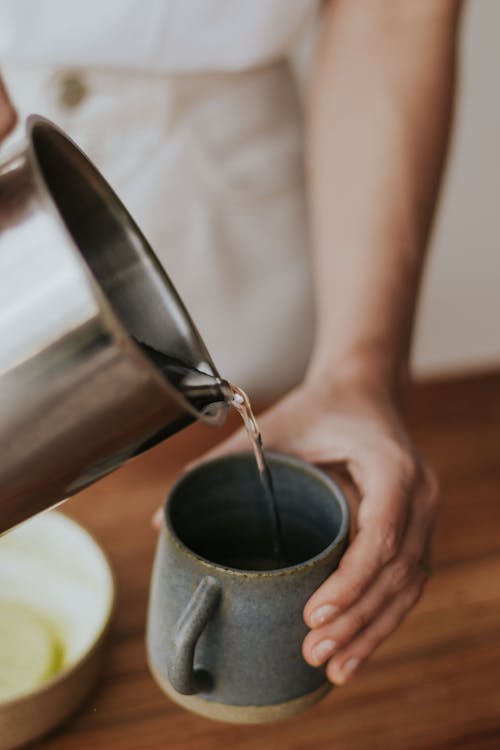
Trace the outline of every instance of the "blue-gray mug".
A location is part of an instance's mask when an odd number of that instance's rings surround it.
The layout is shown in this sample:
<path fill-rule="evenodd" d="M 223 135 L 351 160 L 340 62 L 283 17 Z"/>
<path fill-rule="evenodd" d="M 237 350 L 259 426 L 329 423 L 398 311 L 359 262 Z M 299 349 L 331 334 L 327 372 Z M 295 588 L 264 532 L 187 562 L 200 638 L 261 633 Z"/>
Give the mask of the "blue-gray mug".
<path fill-rule="evenodd" d="M 171 490 L 164 509 L 165 523 L 161 531 L 152 576 L 147 629 L 148 658 L 152 674 L 164 692 L 183 707 L 213 719 L 254 724 L 293 715 L 320 700 L 330 688 L 323 668 L 312 668 L 304 660 L 300 648 L 307 631 L 302 610 L 310 596 L 337 566 L 348 542 L 349 510 L 345 497 L 336 483 L 320 470 L 296 458 L 267 453 L 281 521 L 285 564 L 275 562 L 269 537 L 267 508 L 252 453 L 230 455 L 202 464 L 185 474 Z"/>

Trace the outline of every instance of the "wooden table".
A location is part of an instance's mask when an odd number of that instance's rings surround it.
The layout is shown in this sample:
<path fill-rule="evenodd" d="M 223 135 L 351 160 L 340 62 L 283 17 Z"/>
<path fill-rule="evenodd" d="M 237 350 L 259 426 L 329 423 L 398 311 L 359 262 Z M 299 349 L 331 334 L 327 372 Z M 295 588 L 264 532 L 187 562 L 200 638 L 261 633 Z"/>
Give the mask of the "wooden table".
<path fill-rule="evenodd" d="M 42 750 L 265 750 L 324 750 L 498 750 L 500 746 L 500 374 L 488 377 L 416 387 L 409 410 L 409 422 L 419 445 L 436 466 L 442 482 L 443 505 L 436 543 L 436 572 L 421 603 L 399 631 L 385 644 L 352 684 L 334 691 L 310 712 L 280 723 L 251 727 L 231 726 L 208 721 L 183 711 L 165 698 L 150 678 L 145 661 L 144 632 L 150 570 L 156 538 L 150 527 L 150 515 L 162 500 L 170 481 L 183 463 L 210 443 L 214 433 L 208 428 L 193 427 L 120 470 L 67 503 L 65 511 L 82 522 L 98 537 L 108 552 L 118 578 L 118 610 L 103 679 L 78 713 L 58 732 L 36 746 Z"/>

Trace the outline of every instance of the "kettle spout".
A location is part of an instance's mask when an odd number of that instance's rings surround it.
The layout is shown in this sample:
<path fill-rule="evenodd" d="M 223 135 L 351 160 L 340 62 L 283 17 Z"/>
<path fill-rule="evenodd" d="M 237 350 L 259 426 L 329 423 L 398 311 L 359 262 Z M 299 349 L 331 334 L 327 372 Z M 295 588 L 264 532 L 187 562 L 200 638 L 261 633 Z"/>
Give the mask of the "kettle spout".
<path fill-rule="evenodd" d="M 192 370 L 184 379 L 182 385 L 182 391 L 183 395 L 202 415 L 205 421 L 213 425 L 221 425 L 225 420 L 228 407 L 232 402 L 233 398 L 233 394 L 231 386 L 227 381 L 217 376 L 209 375 L 198 370 Z"/>

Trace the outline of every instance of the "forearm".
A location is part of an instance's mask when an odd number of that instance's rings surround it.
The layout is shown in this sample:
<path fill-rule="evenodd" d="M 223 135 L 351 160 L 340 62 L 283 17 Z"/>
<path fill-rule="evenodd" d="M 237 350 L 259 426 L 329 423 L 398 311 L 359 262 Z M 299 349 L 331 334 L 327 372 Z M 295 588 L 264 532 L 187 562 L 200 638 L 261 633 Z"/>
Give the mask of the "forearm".
<path fill-rule="evenodd" d="M 317 307 L 317 335 L 309 372 L 311 377 L 369 377 L 397 389 L 406 375 L 412 324 L 423 260 L 444 161 L 450 126 L 454 84 L 456 33 L 459 3 L 454 0 L 337 0 L 326 7 L 310 99 L 308 125 L 308 161 Z"/>

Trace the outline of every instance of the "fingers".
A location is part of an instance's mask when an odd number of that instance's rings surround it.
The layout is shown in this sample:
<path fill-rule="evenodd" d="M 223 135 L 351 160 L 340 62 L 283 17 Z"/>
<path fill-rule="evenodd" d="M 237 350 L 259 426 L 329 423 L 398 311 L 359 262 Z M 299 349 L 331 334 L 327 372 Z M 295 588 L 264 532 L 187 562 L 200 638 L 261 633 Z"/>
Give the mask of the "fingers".
<path fill-rule="evenodd" d="M 350 607 L 364 594 L 386 565 L 400 556 L 401 577 L 404 577 L 404 569 L 411 568 L 414 559 L 421 560 L 423 546 L 427 541 L 430 527 L 434 522 L 437 506 L 437 483 L 431 472 L 412 457 L 402 454 L 398 462 L 391 466 L 378 461 L 374 463 L 366 461 L 363 468 L 370 477 L 369 481 L 364 480 L 363 473 L 358 471 L 358 483 L 361 487 L 363 497 L 358 517 L 358 532 L 336 571 L 315 593 L 308 602 L 304 610 L 304 618 L 307 625 L 312 628 L 320 626 Z M 412 545 L 406 550 L 403 543 L 410 525 L 413 531 L 408 538 Z"/>
<path fill-rule="evenodd" d="M 437 484 L 428 469 L 423 469 L 411 497 L 411 510 L 403 542 L 399 551 L 381 570 L 370 586 L 356 602 L 343 611 L 332 612 L 322 625 L 313 629 L 304 640 L 303 649 L 304 658 L 315 667 L 332 658 L 331 672 L 333 681 L 345 681 L 397 625 L 421 594 L 427 578 L 419 564 L 428 552 L 437 509 Z M 338 574 L 334 573 L 330 580 Z"/>
<path fill-rule="evenodd" d="M 349 680 L 363 663 L 369 658 L 376 649 L 400 624 L 407 614 L 414 606 L 418 600 L 423 590 L 423 581 L 421 577 L 395 599 L 381 614 L 377 619 L 362 631 L 344 647 L 340 647 L 329 660 L 327 667 L 327 675 L 329 680 L 338 685 L 343 684 Z"/>
<path fill-rule="evenodd" d="M 379 464 L 375 467 L 370 460 L 363 469 L 367 477 L 360 489 L 363 496 L 358 521 L 358 532 L 343 558 L 338 569 L 316 592 L 307 603 L 304 612 L 305 623 L 310 627 L 317 627 L 322 625 L 334 616 L 349 608 L 360 598 L 380 572 L 382 568 L 398 554 L 407 524 L 413 478 Z"/>
<path fill-rule="evenodd" d="M 310 631 L 304 640 L 303 647 L 304 658 L 313 666 L 318 666 L 326 661 L 334 652 L 344 648 L 355 640 L 355 638 L 385 613 L 395 599 L 404 595 L 406 591 L 411 590 L 416 587 L 421 590 L 425 583 L 426 577 L 416 561 L 406 575 L 404 585 L 400 585 L 400 574 L 397 564 L 386 566 L 378 581 L 371 586 L 368 592 L 346 612 L 335 617 L 333 621 L 323 626 Z M 322 644 L 326 642 L 330 643 L 330 651 Z"/>

